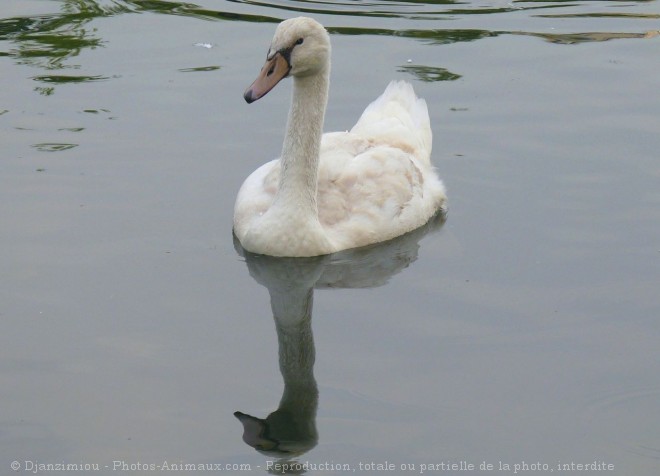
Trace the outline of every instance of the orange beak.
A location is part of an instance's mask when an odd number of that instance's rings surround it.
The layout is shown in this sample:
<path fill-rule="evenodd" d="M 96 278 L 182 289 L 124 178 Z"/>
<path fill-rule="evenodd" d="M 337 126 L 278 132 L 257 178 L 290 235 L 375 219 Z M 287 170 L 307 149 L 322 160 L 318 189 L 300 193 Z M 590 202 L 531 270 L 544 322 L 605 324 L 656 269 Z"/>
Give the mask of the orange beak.
<path fill-rule="evenodd" d="M 259 99 L 265 95 L 282 79 L 286 77 L 291 69 L 288 59 L 278 50 L 267 60 L 256 79 L 247 89 L 244 94 L 244 98 L 247 103 L 251 103 Z"/>

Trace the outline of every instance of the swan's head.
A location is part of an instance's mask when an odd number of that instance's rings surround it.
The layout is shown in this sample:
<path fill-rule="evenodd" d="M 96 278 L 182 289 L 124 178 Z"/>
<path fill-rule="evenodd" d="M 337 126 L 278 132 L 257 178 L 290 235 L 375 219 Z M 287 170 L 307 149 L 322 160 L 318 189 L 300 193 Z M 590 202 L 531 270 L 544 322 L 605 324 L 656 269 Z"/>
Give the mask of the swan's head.
<path fill-rule="evenodd" d="M 312 18 L 299 17 L 283 21 L 278 26 L 269 49 L 266 62 L 254 83 L 248 87 L 244 94 L 245 100 L 250 103 L 262 97 L 267 93 L 282 79 L 288 76 L 301 77 L 317 74 L 329 67 L 330 53 L 330 46 L 329 35 L 323 26 Z"/>

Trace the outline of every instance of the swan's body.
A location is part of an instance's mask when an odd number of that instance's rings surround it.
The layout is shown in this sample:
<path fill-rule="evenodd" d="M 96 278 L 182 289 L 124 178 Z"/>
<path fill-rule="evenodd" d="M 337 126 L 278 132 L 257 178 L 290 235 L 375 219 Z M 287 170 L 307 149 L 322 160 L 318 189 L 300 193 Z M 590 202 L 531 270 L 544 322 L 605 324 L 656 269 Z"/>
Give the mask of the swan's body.
<path fill-rule="evenodd" d="M 306 17 L 283 21 L 277 29 L 266 63 L 259 77 L 245 93 L 246 101 L 251 102 L 263 96 L 282 78 L 291 75 L 294 79 L 293 96 L 281 158 L 264 164 L 246 179 L 237 196 L 234 217 L 234 231 L 242 246 L 250 252 L 278 256 L 315 256 L 384 241 L 406 233 L 425 224 L 446 202 L 445 191 L 430 162 L 432 136 L 426 103 L 415 95 L 412 86 L 404 82 L 392 82 L 378 99 L 368 106 L 351 131 L 322 134 L 323 122 L 328 95 L 330 63 L 330 45 L 327 32 L 319 23 Z"/>

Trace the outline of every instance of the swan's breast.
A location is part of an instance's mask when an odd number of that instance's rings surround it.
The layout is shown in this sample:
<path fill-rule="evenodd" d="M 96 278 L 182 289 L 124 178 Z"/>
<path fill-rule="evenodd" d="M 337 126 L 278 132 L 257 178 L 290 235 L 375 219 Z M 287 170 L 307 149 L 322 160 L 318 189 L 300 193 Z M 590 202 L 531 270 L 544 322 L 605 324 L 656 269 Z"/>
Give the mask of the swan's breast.
<path fill-rule="evenodd" d="M 273 160 L 263 165 L 250 174 L 241 186 L 236 199 L 234 213 L 234 231 L 239 238 L 246 233 L 249 228 L 253 225 L 254 221 L 260 218 L 271 206 L 278 188 L 279 180 L 280 160 Z"/>

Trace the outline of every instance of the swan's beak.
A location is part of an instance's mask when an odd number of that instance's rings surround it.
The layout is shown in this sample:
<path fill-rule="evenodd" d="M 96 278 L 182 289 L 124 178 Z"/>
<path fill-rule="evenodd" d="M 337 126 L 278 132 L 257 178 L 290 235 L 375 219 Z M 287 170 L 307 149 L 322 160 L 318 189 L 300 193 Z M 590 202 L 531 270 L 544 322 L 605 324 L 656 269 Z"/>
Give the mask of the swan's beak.
<path fill-rule="evenodd" d="M 259 99 L 269 92 L 280 80 L 286 77 L 291 69 L 288 59 L 278 50 L 266 61 L 257 78 L 247 89 L 244 94 L 244 98 L 247 103 L 251 103 Z"/>
<path fill-rule="evenodd" d="M 266 435 L 268 428 L 266 421 L 237 411 L 233 414 L 242 423 L 244 428 L 243 441 L 254 448 L 261 450 L 271 450 L 276 449 L 278 445 L 277 441 L 268 438 Z"/>

